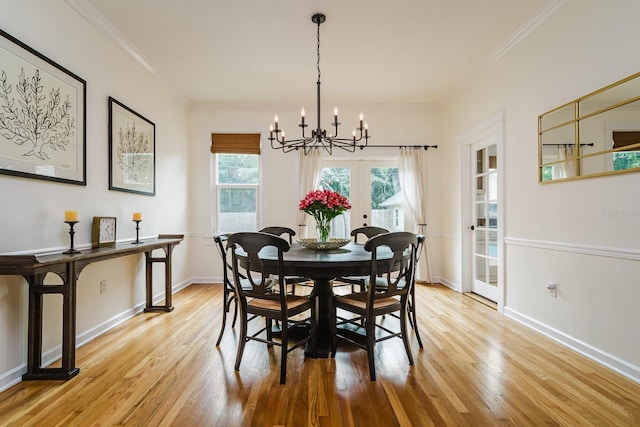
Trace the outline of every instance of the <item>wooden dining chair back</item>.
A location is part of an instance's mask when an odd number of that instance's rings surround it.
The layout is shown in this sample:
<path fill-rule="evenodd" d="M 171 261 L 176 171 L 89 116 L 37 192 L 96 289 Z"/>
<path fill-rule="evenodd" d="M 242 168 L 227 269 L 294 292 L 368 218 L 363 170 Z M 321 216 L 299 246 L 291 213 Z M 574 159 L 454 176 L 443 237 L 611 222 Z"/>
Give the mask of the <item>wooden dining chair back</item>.
<path fill-rule="evenodd" d="M 235 370 L 239 370 L 246 342 L 252 340 L 265 343 L 270 347 L 274 345 L 281 347 L 281 360 L 280 383 L 284 385 L 286 378 L 287 353 L 309 341 L 315 336 L 315 312 L 311 297 L 290 295 L 285 292 L 286 286 L 274 286 L 275 283 L 286 284 L 283 256 L 290 248 L 289 242 L 272 234 L 257 232 L 242 232 L 230 235 L 227 240 L 228 250 L 232 252 L 232 266 L 234 277 L 236 294 L 238 298 L 241 330 L 235 364 Z M 277 254 L 276 269 L 267 269 L 260 256 L 262 250 L 272 250 Z M 305 327 L 310 332 L 296 342 L 293 346 L 289 347 L 289 330 Z M 248 327 L 252 317 L 265 319 L 265 326 L 249 335 Z M 275 340 L 272 330 L 274 320 L 281 324 L 280 340 Z M 308 311 L 310 316 L 298 316 Z"/>
<path fill-rule="evenodd" d="M 233 274 L 232 270 L 232 266 L 227 253 L 226 247 L 228 236 L 227 234 L 214 235 L 214 241 L 216 244 L 216 248 L 222 261 L 223 279 L 223 310 L 221 326 L 216 345 L 219 346 L 224 333 L 228 314 L 232 303 L 234 304 L 234 314 L 232 324 L 232 328 L 234 328 L 237 318 L 237 312 L 238 310 L 235 289 L 232 279 Z"/>
<path fill-rule="evenodd" d="M 282 226 L 270 226 L 260 229 L 259 232 L 261 232 L 276 235 L 288 239 L 290 246 L 293 242 L 293 238 L 296 234 L 295 230 L 288 227 Z M 296 284 L 313 288 L 313 282 L 309 278 L 296 276 L 287 276 L 287 284 L 291 286 L 291 293 L 295 295 L 295 290 Z"/>
<path fill-rule="evenodd" d="M 388 233 L 390 231 L 382 227 L 372 226 L 362 226 L 364 227 L 359 227 L 352 230 L 350 234 L 354 239 L 354 243 L 359 243 L 359 236 L 363 234 L 366 238 L 362 243 L 371 238 L 380 234 Z"/>
<path fill-rule="evenodd" d="M 402 339 L 410 365 L 414 364 L 406 327 L 408 299 L 415 282 L 416 251 L 418 244 L 418 236 L 408 232 L 391 232 L 372 237 L 363 248 L 371 253 L 371 266 L 366 285 L 366 291 L 335 297 L 334 307 L 336 322 L 332 325 L 333 331 L 332 356 L 335 356 L 338 338 L 348 341 L 366 350 L 368 354 L 370 377 L 372 381 L 376 380 L 374 351 L 375 343 L 395 337 Z M 399 330 L 392 330 L 385 325 L 376 322 L 376 318 L 397 313 L 399 318 Z M 378 259 L 378 253 L 384 250 L 390 250 L 393 256 L 389 259 Z M 340 310 L 346 312 L 350 316 L 342 315 Z M 376 329 L 381 333 L 376 337 Z"/>
<path fill-rule="evenodd" d="M 350 234 L 354 239 L 354 243 L 359 243 L 359 238 L 362 234 L 367 239 L 380 234 L 388 233 L 390 231 L 382 227 L 370 226 L 363 226 L 352 230 Z M 344 276 L 336 279 L 333 286 L 338 286 L 351 285 L 351 292 L 355 292 L 356 285 L 361 291 L 365 291 L 365 286 L 366 276 Z M 365 243 L 365 239 L 363 239 L 363 243 Z"/>
<path fill-rule="evenodd" d="M 296 234 L 295 230 L 288 227 L 282 226 L 270 226 L 260 229 L 259 232 L 261 232 L 276 235 L 287 239 L 290 245 L 293 243 L 293 238 Z"/>

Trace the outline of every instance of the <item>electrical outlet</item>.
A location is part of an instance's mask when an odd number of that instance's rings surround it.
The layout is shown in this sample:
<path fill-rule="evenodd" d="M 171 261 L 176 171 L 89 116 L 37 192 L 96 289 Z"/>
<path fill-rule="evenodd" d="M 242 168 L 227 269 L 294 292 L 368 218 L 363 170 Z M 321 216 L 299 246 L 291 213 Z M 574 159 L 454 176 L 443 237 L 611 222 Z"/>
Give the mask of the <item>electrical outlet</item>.
<path fill-rule="evenodd" d="M 548 282 L 546 287 L 548 294 L 552 297 L 556 298 L 557 296 L 557 284 L 554 282 Z"/>
<path fill-rule="evenodd" d="M 100 280 L 100 294 L 104 294 L 106 292 L 107 284 L 106 280 L 102 280 L 101 282 Z"/>

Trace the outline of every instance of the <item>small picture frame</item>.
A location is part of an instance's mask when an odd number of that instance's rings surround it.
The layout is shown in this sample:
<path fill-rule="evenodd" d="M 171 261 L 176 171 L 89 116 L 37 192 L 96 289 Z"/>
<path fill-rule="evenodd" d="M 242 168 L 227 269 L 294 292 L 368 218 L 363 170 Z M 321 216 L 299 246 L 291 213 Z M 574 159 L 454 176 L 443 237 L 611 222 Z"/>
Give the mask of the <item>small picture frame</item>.
<path fill-rule="evenodd" d="M 117 221 L 116 217 L 93 217 L 92 228 L 92 248 L 107 247 L 115 247 L 116 243 L 116 229 Z"/>
<path fill-rule="evenodd" d="M 109 99 L 109 189 L 152 196 L 155 196 L 155 124 L 130 108 L 110 96 Z"/>

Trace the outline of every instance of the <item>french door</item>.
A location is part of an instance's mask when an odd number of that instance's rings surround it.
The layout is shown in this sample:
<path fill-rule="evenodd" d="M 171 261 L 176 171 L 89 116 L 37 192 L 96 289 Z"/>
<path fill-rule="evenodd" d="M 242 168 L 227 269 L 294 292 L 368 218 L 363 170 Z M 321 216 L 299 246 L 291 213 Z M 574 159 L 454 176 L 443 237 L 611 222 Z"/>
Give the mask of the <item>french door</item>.
<path fill-rule="evenodd" d="M 497 146 L 494 140 L 491 138 L 471 146 L 472 185 L 472 224 L 469 229 L 473 232 L 471 242 L 473 254 L 472 269 L 473 274 L 472 291 L 494 302 L 498 301 L 498 189 L 498 165 Z"/>
<path fill-rule="evenodd" d="M 352 209 L 334 220 L 331 231 L 332 237 L 349 237 L 350 230 L 359 227 L 368 225 L 382 227 L 392 231 L 404 230 L 404 220 L 403 201 L 400 189 L 398 174 L 397 159 L 377 160 L 345 160 L 325 159 L 323 165 L 320 182 L 320 188 L 334 190 L 348 198 L 352 206 Z"/>

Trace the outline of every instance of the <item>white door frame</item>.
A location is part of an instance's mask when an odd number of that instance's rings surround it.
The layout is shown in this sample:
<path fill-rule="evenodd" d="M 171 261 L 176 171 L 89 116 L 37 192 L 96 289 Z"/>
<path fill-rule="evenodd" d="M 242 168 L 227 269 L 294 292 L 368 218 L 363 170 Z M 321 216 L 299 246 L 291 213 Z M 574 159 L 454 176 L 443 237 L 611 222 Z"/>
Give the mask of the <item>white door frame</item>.
<path fill-rule="evenodd" d="M 504 203 L 504 114 L 500 112 L 465 132 L 457 138 L 460 149 L 461 167 L 461 203 L 459 227 L 461 236 L 461 278 L 462 282 L 459 287 L 461 292 L 467 292 L 471 291 L 473 280 L 473 256 L 472 237 L 470 228 L 472 219 L 471 156 L 471 146 L 490 137 L 495 139 L 497 148 L 498 166 L 498 229 L 497 246 L 498 270 L 497 275 L 498 299 L 497 303 L 499 312 L 503 313 L 504 301 L 504 228 L 505 224 Z"/>

